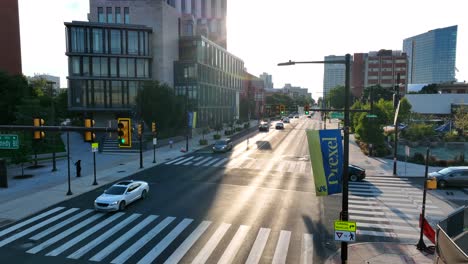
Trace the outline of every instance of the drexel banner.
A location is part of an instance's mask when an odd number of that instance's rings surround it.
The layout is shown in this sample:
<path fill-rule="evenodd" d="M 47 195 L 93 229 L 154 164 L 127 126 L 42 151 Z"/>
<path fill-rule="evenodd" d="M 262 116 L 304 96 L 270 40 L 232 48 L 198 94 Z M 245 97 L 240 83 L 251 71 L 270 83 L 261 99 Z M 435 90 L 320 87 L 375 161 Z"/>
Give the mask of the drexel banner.
<path fill-rule="evenodd" d="M 341 130 L 335 129 L 337 130 L 307 130 L 306 132 L 308 141 L 310 157 L 316 190 L 316 196 L 323 196 L 342 192 L 343 157 L 343 152 Z"/>

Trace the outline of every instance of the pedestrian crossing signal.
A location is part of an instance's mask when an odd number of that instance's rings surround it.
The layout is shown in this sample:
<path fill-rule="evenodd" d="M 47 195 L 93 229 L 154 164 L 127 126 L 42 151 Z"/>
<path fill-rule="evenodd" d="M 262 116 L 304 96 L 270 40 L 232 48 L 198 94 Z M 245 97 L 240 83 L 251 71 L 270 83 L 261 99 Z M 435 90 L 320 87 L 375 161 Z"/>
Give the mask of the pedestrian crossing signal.
<path fill-rule="evenodd" d="M 85 131 L 84 136 L 84 140 L 87 142 L 93 142 L 95 138 L 95 134 L 91 131 Z M 94 127 L 95 123 L 96 122 L 92 119 L 86 118 L 84 124 L 85 122 L 85 127 L 88 128 Z"/>
<path fill-rule="evenodd" d="M 118 121 L 118 139 L 119 147 L 122 148 L 131 148 L 131 119 L 129 118 L 119 118 Z"/>
<path fill-rule="evenodd" d="M 40 140 L 45 138 L 45 132 L 40 130 L 34 130 L 33 134 L 33 138 L 36 140 Z M 38 127 L 38 128 L 44 125 L 45 123 L 44 119 L 39 118 L 35 118 L 34 117 L 33 122 L 34 127 Z"/>

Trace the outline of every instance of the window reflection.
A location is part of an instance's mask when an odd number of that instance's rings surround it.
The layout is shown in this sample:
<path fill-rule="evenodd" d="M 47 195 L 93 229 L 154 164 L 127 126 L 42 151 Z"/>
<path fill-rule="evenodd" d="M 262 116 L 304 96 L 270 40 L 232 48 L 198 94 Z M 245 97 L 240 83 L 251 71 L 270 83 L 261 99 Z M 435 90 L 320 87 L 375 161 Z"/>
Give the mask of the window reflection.
<path fill-rule="evenodd" d="M 120 30 L 111 30 L 111 54 L 121 54 L 121 39 Z"/>
<path fill-rule="evenodd" d="M 102 29 L 94 28 L 92 29 L 93 33 L 92 37 L 93 39 L 93 53 L 103 53 L 103 33 Z"/>
<path fill-rule="evenodd" d="M 137 55 L 138 53 L 138 32 L 134 31 L 128 31 L 128 54 Z"/>

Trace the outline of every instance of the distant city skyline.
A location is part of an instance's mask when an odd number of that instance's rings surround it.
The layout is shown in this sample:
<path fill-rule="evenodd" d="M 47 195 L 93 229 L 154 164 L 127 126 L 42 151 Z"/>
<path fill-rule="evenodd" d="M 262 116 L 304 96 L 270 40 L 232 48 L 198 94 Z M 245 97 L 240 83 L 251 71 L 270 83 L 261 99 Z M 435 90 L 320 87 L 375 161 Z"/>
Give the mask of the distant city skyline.
<path fill-rule="evenodd" d="M 228 51 L 243 60 L 248 72 L 258 76 L 265 72 L 271 75 L 276 87 L 283 87 L 287 82 L 296 86 L 307 87 L 315 100 L 322 95 L 324 65 L 299 65 L 279 68 L 276 64 L 290 59 L 298 61 L 320 60 L 329 55 L 344 55 L 383 49 L 402 50 L 402 44 L 404 39 L 435 29 L 456 25 L 458 26 L 456 65 L 456 78 L 461 82 L 468 79 L 468 22 L 465 17 L 465 10 L 462 1 L 448 0 L 443 2 L 432 0 L 426 1 L 423 6 L 418 2 L 396 0 L 390 5 L 385 6 L 385 10 L 374 10 L 375 2 L 368 0 L 357 2 L 343 1 L 314 3 L 308 0 L 298 0 L 291 4 L 276 0 L 260 0 L 254 1 L 236 0 L 227 2 L 227 42 Z M 19 0 L 21 44 L 23 73 L 31 77 L 37 72 L 59 76 L 62 80 L 62 86 L 66 85 L 66 79 L 68 67 L 65 51 L 64 21 L 86 21 L 89 10 L 89 0 L 38 1 L 30 0 Z M 382 19 L 382 15 L 388 18 L 388 14 L 398 14 L 399 19 Z M 344 24 L 338 17 L 347 17 Z M 334 19 L 329 19 L 329 13 L 333 14 Z M 269 12 L 263 12 L 268 5 Z"/>

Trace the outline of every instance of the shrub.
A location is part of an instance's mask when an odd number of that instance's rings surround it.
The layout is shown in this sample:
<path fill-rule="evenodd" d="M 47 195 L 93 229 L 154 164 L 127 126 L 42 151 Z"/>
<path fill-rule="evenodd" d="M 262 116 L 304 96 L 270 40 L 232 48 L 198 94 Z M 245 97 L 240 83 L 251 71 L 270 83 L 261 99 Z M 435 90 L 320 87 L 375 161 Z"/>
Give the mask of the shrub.
<path fill-rule="evenodd" d="M 235 130 L 236 131 L 238 132 L 242 130 L 244 128 L 240 127 L 236 127 Z"/>
<path fill-rule="evenodd" d="M 447 142 L 454 142 L 459 141 L 459 137 L 457 134 L 453 133 L 449 133 L 451 132 L 444 134 L 444 140 Z"/>
<path fill-rule="evenodd" d="M 423 154 L 419 152 L 416 152 L 413 157 L 412 160 L 416 163 L 424 164 L 423 163 L 425 162 L 425 158 Z"/>
<path fill-rule="evenodd" d="M 200 139 L 199 142 L 200 145 L 207 145 L 208 144 L 208 140 L 206 139 Z"/>
<path fill-rule="evenodd" d="M 213 137 L 213 139 L 217 140 L 221 138 L 221 135 L 217 134 L 214 134 Z"/>
<path fill-rule="evenodd" d="M 250 123 L 245 123 L 244 126 L 245 130 L 246 129 L 250 127 Z"/>
<path fill-rule="evenodd" d="M 233 134 L 233 130 L 225 130 L 224 133 L 226 136 L 229 135 Z"/>

